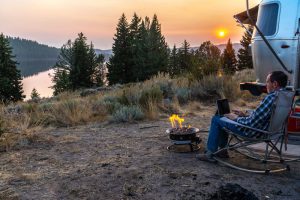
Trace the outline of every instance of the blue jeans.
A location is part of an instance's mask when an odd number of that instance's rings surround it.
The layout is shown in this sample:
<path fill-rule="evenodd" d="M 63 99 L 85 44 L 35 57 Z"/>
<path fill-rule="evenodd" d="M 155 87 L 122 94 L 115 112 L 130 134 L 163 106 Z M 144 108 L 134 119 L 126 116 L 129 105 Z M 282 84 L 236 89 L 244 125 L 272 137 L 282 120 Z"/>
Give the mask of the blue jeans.
<path fill-rule="evenodd" d="M 220 118 L 222 117 L 218 116 L 214 116 L 211 121 L 211 125 L 210 127 L 209 134 L 207 142 L 207 150 L 211 152 L 212 153 L 216 152 L 218 149 L 218 147 L 223 148 L 226 146 L 228 139 L 228 135 L 222 128 L 224 127 L 237 134 L 244 136 L 245 134 L 241 131 L 234 125 L 230 123 L 223 121 Z"/>

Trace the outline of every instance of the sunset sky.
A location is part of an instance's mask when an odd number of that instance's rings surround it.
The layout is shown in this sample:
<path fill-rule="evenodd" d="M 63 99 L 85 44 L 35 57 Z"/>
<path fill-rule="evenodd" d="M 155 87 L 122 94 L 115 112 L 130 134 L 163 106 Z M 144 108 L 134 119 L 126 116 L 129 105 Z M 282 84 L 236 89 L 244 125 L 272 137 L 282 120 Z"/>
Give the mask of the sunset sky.
<path fill-rule="evenodd" d="M 170 46 L 177 45 L 179 47 L 185 38 L 192 46 L 198 46 L 204 41 L 209 40 L 216 44 L 225 43 L 230 37 L 233 42 L 239 42 L 244 31 L 241 27 L 237 27 L 235 21 L 232 16 L 246 9 L 246 5 L 245 0 L 101 0 L 6 0 L 1 0 L 0 13 L 0 31 L 6 35 L 34 40 L 40 43 L 46 44 L 51 46 L 60 47 L 69 39 L 74 40 L 79 32 L 83 32 L 88 40 L 93 42 L 96 48 L 105 49 L 111 49 L 114 35 L 116 31 L 116 26 L 122 13 L 124 12 L 129 23 L 135 11 L 142 19 L 146 16 L 152 18 L 153 14 L 157 14 L 160 23 L 162 27 L 162 32 Z M 250 0 L 251 7 L 258 4 L 261 0 Z"/>

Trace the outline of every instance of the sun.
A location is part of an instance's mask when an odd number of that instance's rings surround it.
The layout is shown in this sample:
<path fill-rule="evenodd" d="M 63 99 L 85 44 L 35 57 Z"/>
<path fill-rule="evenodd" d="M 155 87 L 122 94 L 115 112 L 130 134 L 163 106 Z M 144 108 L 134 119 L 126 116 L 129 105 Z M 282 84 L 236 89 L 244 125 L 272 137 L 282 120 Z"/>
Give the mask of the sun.
<path fill-rule="evenodd" d="M 224 28 L 217 28 L 219 29 L 215 29 L 215 35 L 217 38 L 221 38 L 220 39 L 225 37 L 228 33 L 228 31 Z"/>
<path fill-rule="evenodd" d="M 222 38 L 225 36 L 225 31 L 221 30 L 218 32 L 218 36 Z"/>

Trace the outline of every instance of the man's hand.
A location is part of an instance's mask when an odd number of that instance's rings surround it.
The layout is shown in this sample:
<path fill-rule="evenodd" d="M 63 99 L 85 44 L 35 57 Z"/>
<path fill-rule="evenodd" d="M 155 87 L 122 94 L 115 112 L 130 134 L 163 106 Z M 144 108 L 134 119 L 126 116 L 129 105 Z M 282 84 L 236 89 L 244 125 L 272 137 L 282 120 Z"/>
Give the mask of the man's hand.
<path fill-rule="evenodd" d="M 224 116 L 232 120 L 234 120 L 238 118 L 239 116 L 233 113 L 228 113 L 230 114 L 224 114 Z"/>
<path fill-rule="evenodd" d="M 241 117 L 246 117 L 247 115 L 245 112 L 237 110 L 232 110 L 233 113 Z"/>

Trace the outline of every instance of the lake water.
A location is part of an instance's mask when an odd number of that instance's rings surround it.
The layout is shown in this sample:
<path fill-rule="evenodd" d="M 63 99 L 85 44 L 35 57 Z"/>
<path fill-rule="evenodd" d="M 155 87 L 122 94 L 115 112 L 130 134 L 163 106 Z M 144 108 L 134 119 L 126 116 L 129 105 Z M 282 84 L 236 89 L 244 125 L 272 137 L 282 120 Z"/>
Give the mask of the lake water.
<path fill-rule="evenodd" d="M 48 88 L 54 84 L 51 81 L 51 77 L 49 76 L 53 76 L 54 72 L 53 68 L 49 70 L 44 72 L 39 73 L 36 75 L 31 76 L 27 77 L 22 80 L 24 93 L 26 96 L 25 100 L 26 100 L 30 99 L 30 95 L 33 89 L 34 88 L 35 88 L 42 98 L 43 97 L 51 97 L 53 94 L 53 90 L 50 88 Z"/>

